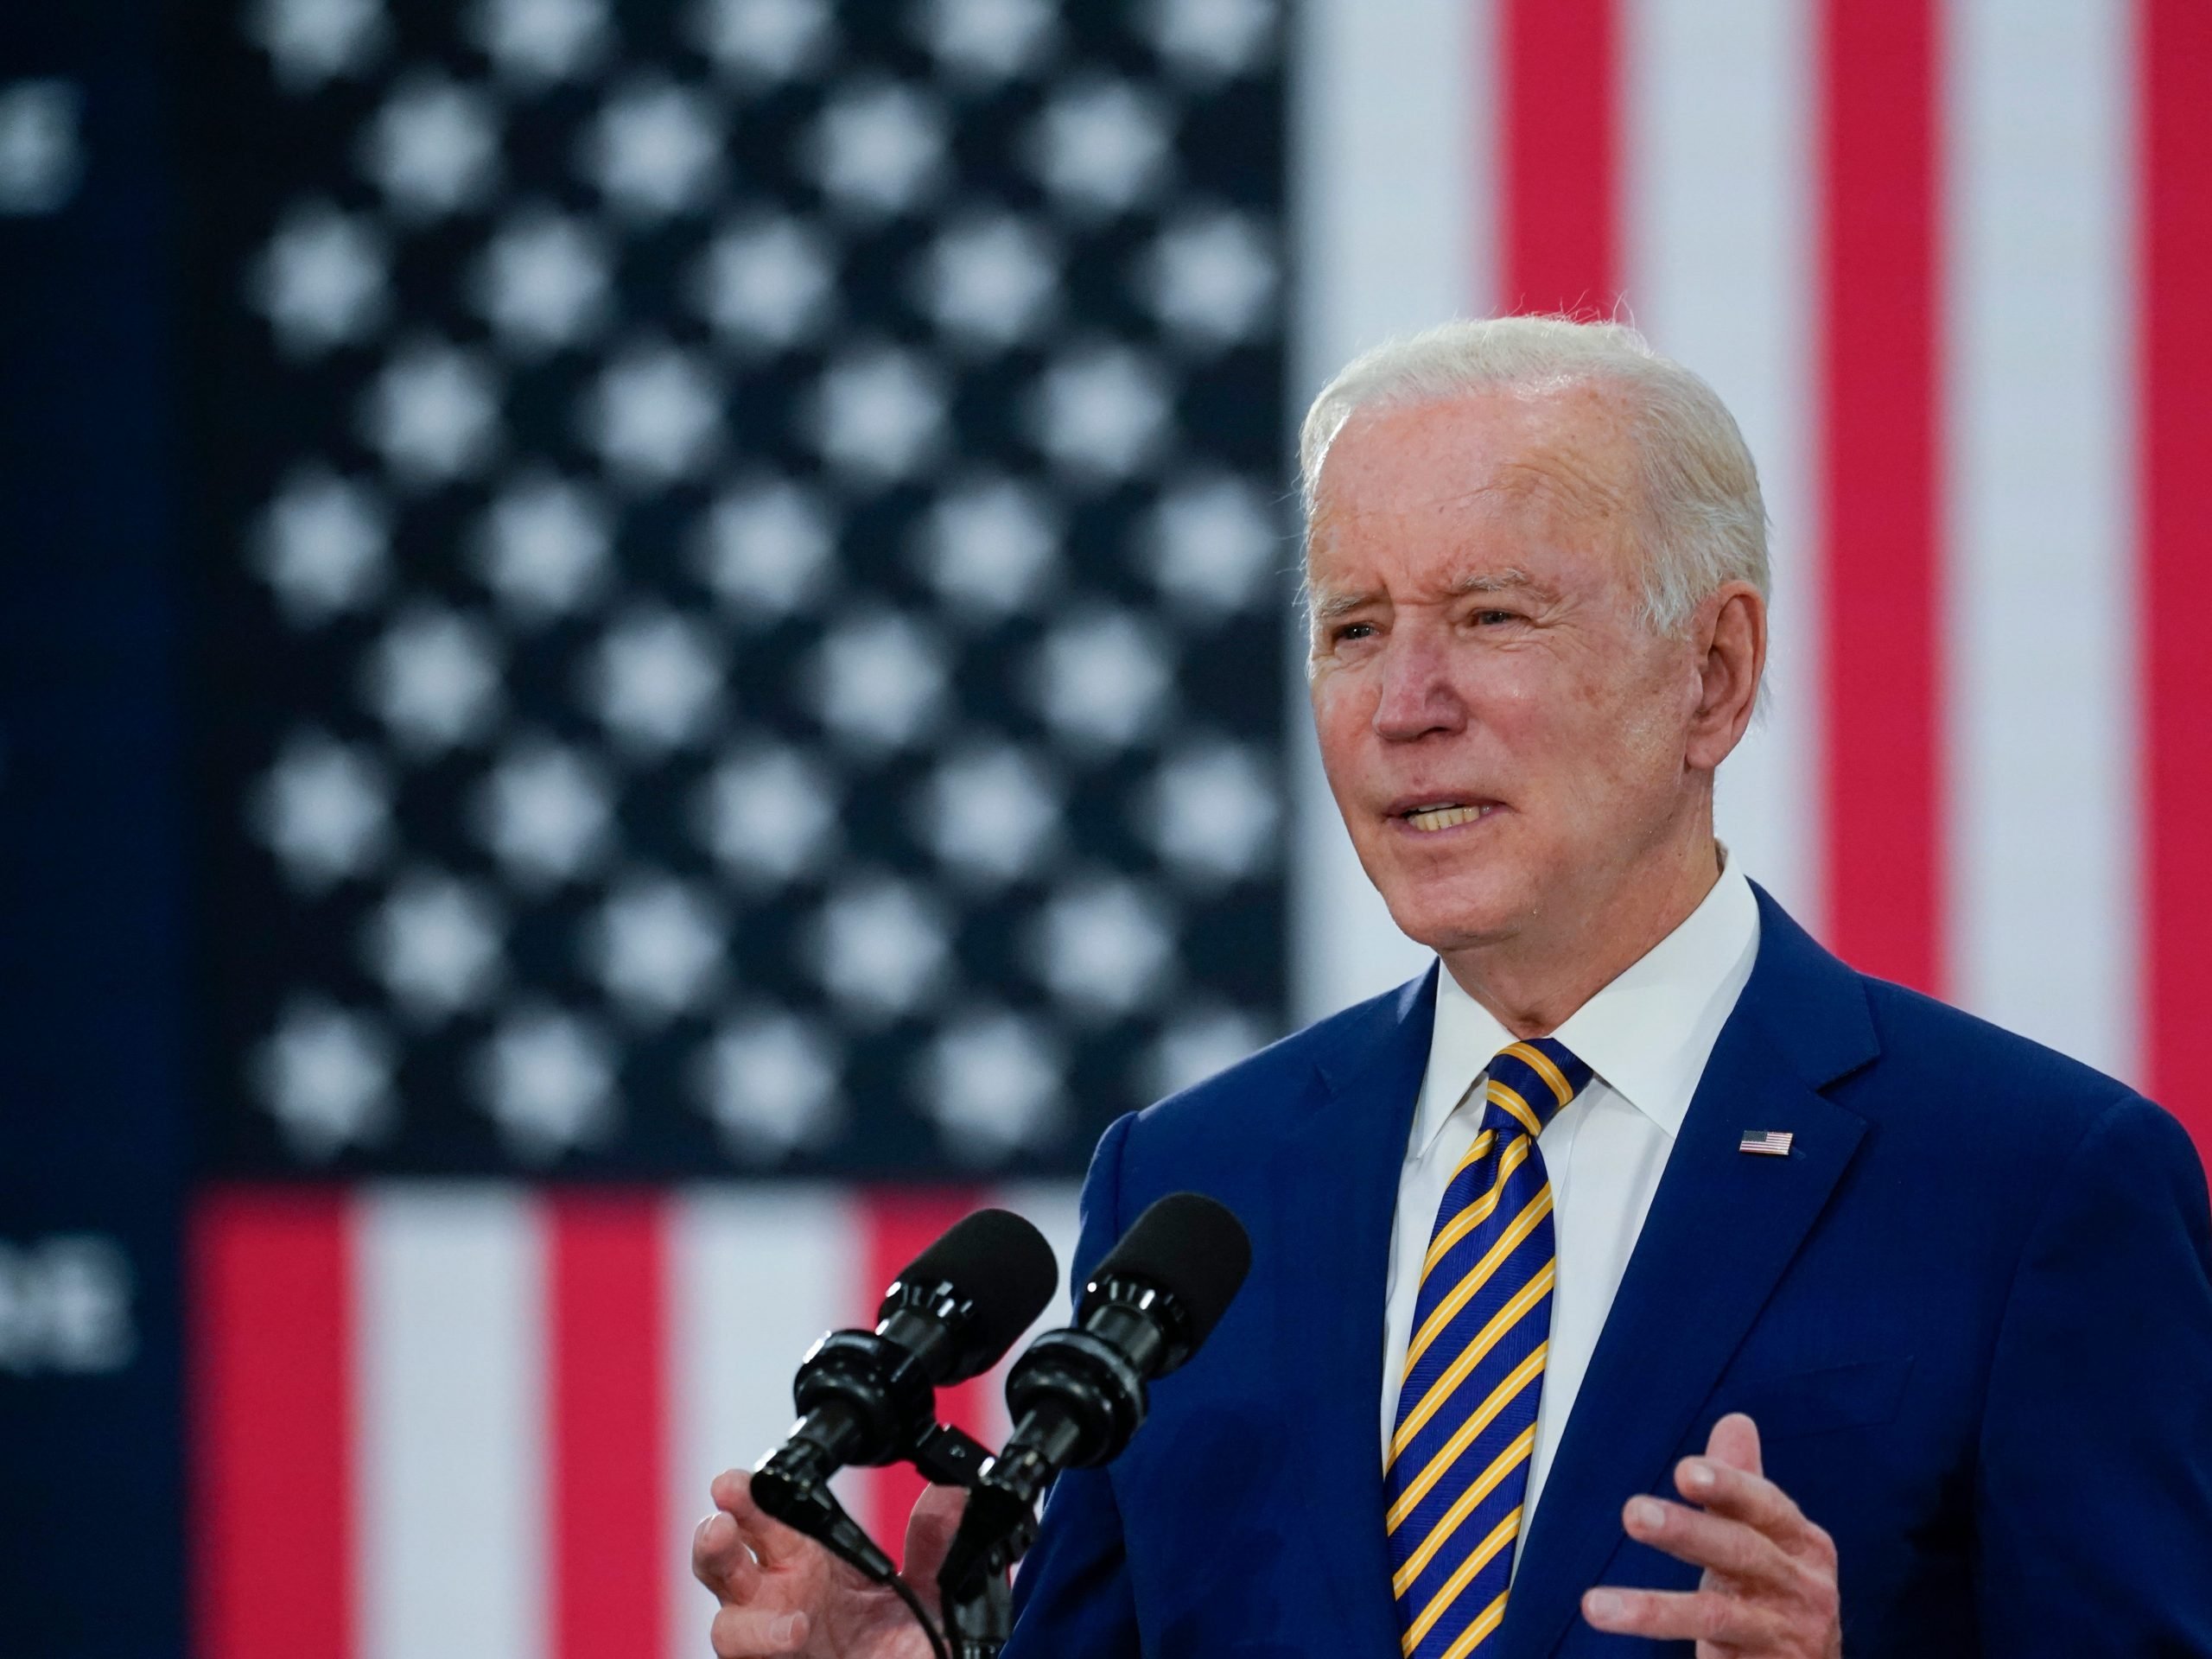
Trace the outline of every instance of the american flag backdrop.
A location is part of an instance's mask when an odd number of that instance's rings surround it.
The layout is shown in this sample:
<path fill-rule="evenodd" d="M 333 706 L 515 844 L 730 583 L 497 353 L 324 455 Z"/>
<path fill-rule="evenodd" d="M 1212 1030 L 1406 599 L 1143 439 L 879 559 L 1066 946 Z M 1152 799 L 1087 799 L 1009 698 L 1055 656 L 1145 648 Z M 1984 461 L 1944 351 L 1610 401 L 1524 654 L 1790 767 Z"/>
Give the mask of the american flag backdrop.
<path fill-rule="evenodd" d="M 1283 595 L 1296 561 L 1283 506 L 1282 20 L 1268 4 L 943 3 L 250 0 L 201 49 L 194 126 L 204 831 L 207 1173 L 192 1248 L 199 1641 L 208 1654 L 604 1655 L 702 1650 L 702 1592 L 683 1580 L 707 1479 L 780 1438 L 797 1357 L 829 1325 L 866 1322 L 896 1269 L 975 1205 L 1011 1203 L 1071 1252 L 1074 1177 L 1111 1117 L 1237 1058 L 1283 1029 Z M 918 1483 L 908 1474 L 855 1473 L 848 1500 L 894 1544 Z M 946 1403 L 986 1439 L 1003 1435 L 989 1380 Z"/>
<path fill-rule="evenodd" d="M 2212 1144 L 2212 970 L 2196 936 L 2212 910 L 2212 658 L 2193 638 L 2212 575 L 2212 10 L 2197 0 L 880 0 L 247 1 L 194 48 L 194 232 L 206 1174 L 193 1230 L 194 1577 L 199 1649 L 226 1659 L 702 1654 L 708 1605 L 683 1564 L 709 1477 L 773 1442 L 797 1356 L 966 1207 L 1010 1203 L 1069 1253 L 1075 1175 L 1109 1118 L 1421 965 L 1363 883 L 1322 791 L 1299 703 L 1288 431 L 1306 394 L 1364 345 L 1452 315 L 1522 308 L 1624 315 L 1713 382 L 1745 426 L 1776 521 L 1772 708 L 1721 777 L 1722 833 L 1752 875 L 1859 966 L 1926 988 L 2153 1090 Z M 895 1541 L 912 1481 L 849 1477 L 861 1517 Z M 988 1439 L 998 1408 L 988 1382 L 950 1403 Z"/>

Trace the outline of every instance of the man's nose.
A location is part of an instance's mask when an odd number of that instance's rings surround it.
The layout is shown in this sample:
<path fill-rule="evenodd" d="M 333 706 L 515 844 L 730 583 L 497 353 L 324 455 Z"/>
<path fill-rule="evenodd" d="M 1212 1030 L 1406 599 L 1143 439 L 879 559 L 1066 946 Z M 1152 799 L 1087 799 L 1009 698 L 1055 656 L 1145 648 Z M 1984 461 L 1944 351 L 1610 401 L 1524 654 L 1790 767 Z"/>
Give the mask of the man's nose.
<path fill-rule="evenodd" d="M 1451 676 L 1449 657 L 1440 643 L 1401 634 L 1383 646 L 1380 692 L 1371 723 L 1376 734 L 1388 741 L 1409 741 L 1436 732 L 1453 732 L 1465 727 L 1467 711 Z"/>

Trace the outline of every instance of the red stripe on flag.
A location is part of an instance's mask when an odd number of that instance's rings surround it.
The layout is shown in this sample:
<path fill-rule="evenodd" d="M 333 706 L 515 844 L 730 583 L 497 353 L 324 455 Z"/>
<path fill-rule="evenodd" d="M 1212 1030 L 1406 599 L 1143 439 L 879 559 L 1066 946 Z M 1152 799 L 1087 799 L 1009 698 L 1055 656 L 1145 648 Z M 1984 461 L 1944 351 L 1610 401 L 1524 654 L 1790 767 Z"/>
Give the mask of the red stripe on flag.
<path fill-rule="evenodd" d="M 664 1267 L 660 1205 L 648 1195 L 571 1193 L 551 1198 L 548 1229 L 549 1450 L 556 1654 L 565 1659 L 599 1659 L 615 1654 L 654 1655 L 663 1651 L 665 1594 L 663 1402 L 665 1396 Z"/>
<path fill-rule="evenodd" d="M 2149 1088 L 2190 1125 L 2201 1150 L 2212 1154 L 2212 962 L 2202 933 L 2212 910 L 2212 655 L 2202 639 L 2204 616 L 2212 613 L 2212 315 L 2205 299 L 2212 290 L 2212 8 L 2202 0 L 2144 0 L 2138 30 L 2142 173 L 2139 350 L 2143 565 L 2140 579 L 2145 762 L 2143 769 Z"/>
<path fill-rule="evenodd" d="M 353 1570 L 356 1555 L 351 1451 L 353 1411 L 350 1357 L 353 1317 L 346 1203 L 333 1192 L 213 1192 L 196 1206 L 188 1247 L 195 1650 L 223 1659 L 343 1659 L 356 1648 Z"/>
<path fill-rule="evenodd" d="M 1932 0 L 1827 0 L 1822 29 L 1825 200 L 1822 363 L 1826 404 L 1821 461 L 1825 531 L 1827 800 L 1829 944 L 1861 969 L 1934 991 L 1942 986 L 1938 635 L 1942 606 L 1937 494 L 1938 41 Z"/>
<path fill-rule="evenodd" d="M 1618 0 L 1503 0 L 1501 24 L 1500 239 L 1499 293 L 1508 311 L 1613 315 L 1620 291 L 1618 154 L 1619 115 Z"/>
<path fill-rule="evenodd" d="M 877 1186 L 863 1194 L 868 1236 L 861 1306 L 855 1313 L 855 1322 L 873 1326 L 884 1288 L 949 1227 L 982 1205 L 979 1195 L 963 1189 Z M 868 1471 L 861 1522 L 894 1560 L 901 1560 L 907 1517 L 925 1484 L 908 1465 Z M 938 1417 L 981 1437 L 988 1424 L 985 1380 L 979 1378 L 938 1392 Z"/>

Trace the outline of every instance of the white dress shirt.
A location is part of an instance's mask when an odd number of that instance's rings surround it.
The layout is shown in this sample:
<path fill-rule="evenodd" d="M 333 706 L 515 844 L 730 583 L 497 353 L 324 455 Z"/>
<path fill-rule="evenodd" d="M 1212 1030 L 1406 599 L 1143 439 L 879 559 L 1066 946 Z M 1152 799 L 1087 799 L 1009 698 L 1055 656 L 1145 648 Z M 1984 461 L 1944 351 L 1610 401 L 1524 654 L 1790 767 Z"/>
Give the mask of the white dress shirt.
<path fill-rule="evenodd" d="M 1669 936 L 1587 1001 L 1552 1034 L 1597 1074 L 1544 1129 L 1538 1144 L 1553 1192 L 1557 1269 L 1537 1427 L 1523 1503 L 1523 1536 L 1595 1346 L 1685 1115 L 1716 1039 L 1751 973 L 1759 941 L 1757 902 L 1745 876 L 1724 855 L 1724 873 L 1696 909 Z M 1391 1439 L 1423 1260 L 1446 1186 L 1480 1127 L 1485 1068 L 1513 1036 L 1445 971 L 1440 970 L 1433 1037 L 1402 1173 L 1386 1283 L 1386 1346 L 1381 1421 L 1384 1454 Z"/>

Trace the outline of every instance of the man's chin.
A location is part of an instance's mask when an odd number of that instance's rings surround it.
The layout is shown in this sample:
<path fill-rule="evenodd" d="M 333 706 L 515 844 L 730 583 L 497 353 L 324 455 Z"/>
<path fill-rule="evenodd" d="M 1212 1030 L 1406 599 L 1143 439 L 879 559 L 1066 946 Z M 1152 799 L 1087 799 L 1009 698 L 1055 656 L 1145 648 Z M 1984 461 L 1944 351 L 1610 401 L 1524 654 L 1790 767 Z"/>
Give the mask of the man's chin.
<path fill-rule="evenodd" d="M 1493 891 L 1485 884 L 1479 889 L 1458 888 L 1443 892 L 1417 889 L 1394 894 L 1388 887 L 1382 890 L 1394 922 L 1410 939 L 1441 954 L 1493 944 L 1513 937 L 1527 923 L 1531 907 L 1520 894 Z"/>

